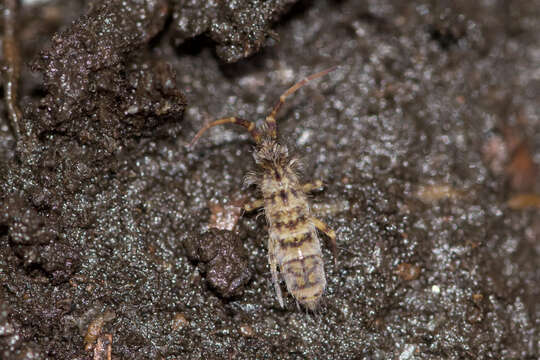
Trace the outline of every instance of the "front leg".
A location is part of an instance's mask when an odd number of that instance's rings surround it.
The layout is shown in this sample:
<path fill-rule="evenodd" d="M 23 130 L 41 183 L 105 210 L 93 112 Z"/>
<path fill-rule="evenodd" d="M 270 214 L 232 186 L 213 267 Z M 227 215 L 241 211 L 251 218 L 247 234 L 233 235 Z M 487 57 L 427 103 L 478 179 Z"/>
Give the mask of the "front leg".
<path fill-rule="evenodd" d="M 262 199 L 258 199 L 253 201 L 252 201 L 243 205 L 243 208 L 245 212 L 250 212 L 255 211 L 255 210 L 264 206 L 264 200 Z"/>
<path fill-rule="evenodd" d="M 334 259 L 336 266 L 337 264 L 337 250 L 336 235 L 334 231 L 330 228 L 323 222 L 316 218 L 312 217 L 311 221 L 316 228 L 320 231 L 326 235 L 327 235 L 330 240 L 330 247 L 333 254 Z"/>
<path fill-rule="evenodd" d="M 315 182 L 311 183 L 307 183 L 303 185 L 302 186 L 302 190 L 304 193 L 308 193 L 313 191 L 316 190 L 322 190 L 322 189 L 324 186 L 323 182 L 320 180 L 316 180 Z"/>

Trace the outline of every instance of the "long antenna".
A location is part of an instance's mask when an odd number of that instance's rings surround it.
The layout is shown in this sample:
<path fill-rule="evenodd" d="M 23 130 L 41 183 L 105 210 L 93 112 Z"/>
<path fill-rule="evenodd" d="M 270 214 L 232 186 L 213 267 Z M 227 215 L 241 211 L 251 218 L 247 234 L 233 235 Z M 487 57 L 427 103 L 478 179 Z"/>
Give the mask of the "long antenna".
<path fill-rule="evenodd" d="M 277 113 L 285 102 L 286 98 L 308 83 L 313 80 L 321 77 L 336 69 L 338 66 L 336 65 L 307 77 L 297 83 L 284 92 L 280 97 L 278 103 L 274 107 L 272 111 L 266 118 L 266 122 L 268 130 L 272 138 L 276 139 L 277 135 L 277 126 L 275 117 Z"/>
<path fill-rule="evenodd" d="M 235 117 L 228 117 L 219 119 L 207 124 L 202 128 L 201 128 L 187 147 L 192 148 L 199 138 L 209 129 L 215 126 L 226 124 L 230 123 L 239 125 L 247 129 L 247 130 L 251 135 L 254 139 L 256 143 L 260 143 L 261 137 L 260 132 L 256 128 L 253 122 Z"/>

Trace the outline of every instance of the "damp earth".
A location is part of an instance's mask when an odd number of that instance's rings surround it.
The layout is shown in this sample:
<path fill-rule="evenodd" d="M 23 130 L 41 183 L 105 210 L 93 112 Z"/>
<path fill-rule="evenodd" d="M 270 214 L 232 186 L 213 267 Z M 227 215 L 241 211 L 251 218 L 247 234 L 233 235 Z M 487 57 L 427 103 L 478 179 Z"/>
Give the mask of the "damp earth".
<path fill-rule="evenodd" d="M 18 139 L 9 116 L 9 101 L 0 104 L 0 359 L 537 359 L 540 355 L 540 178 L 540 3 L 536 1 L 400 1 L 396 0 L 234 1 L 97 1 L 22 1 L 16 14 L 3 11 L 2 40 L 5 45 L 9 20 L 14 21 L 21 68 L 16 103 L 21 108 Z M 301 78 L 335 65 L 339 68 L 297 91 L 279 112 L 280 140 L 304 160 L 303 180 L 323 180 L 326 188 L 310 197 L 315 212 L 337 232 L 338 260 L 335 265 L 327 245 L 324 249 L 327 288 L 317 312 L 308 313 L 287 296 L 284 309 L 279 306 L 271 283 L 266 250 L 267 225 L 261 213 L 241 214 L 238 199 L 257 198 L 257 189 L 244 186 L 243 178 L 253 167 L 249 135 L 235 126 L 214 127 L 191 149 L 185 147 L 204 123 L 229 115 L 260 122 L 285 90 Z M 10 80 L 4 75 L 1 95 L 5 101 Z M 10 58 L 3 50 L 4 71 Z"/>

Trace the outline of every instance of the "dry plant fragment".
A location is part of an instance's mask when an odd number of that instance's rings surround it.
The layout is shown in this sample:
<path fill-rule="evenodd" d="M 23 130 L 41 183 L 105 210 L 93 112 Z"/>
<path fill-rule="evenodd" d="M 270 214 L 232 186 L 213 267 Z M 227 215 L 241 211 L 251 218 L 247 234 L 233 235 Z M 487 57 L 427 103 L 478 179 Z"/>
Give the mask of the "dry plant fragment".
<path fill-rule="evenodd" d="M 93 320 L 89 325 L 84 339 L 85 349 L 86 351 L 90 351 L 94 345 L 99 336 L 101 335 L 102 329 L 106 322 L 110 321 L 116 317 L 115 313 L 111 311 L 106 311 Z"/>
<path fill-rule="evenodd" d="M 21 112 L 18 105 L 18 85 L 20 73 L 20 56 L 16 36 L 16 32 L 17 0 L 4 0 L 4 6 L 2 15 L 4 31 L 3 36 L 3 50 L 4 90 L 4 95 L 8 116 L 13 134 L 16 140 L 20 139 L 21 131 Z"/>
<path fill-rule="evenodd" d="M 530 208 L 536 208 L 540 209 L 540 195 L 532 193 L 526 193 L 522 194 L 518 194 L 511 197 L 507 202 L 507 204 L 511 209 L 518 210 Z"/>
<path fill-rule="evenodd" d="M 211 202 L 210 205 L 211 214 L 209 228 L 215 228 L 221 230 L 225 230 L 232 231 L 237 223 L 242 211 L 243 200 L 239 199 L 235 200 L 228 204 L 222 205 L 216 202 Z"/>
<path fill-rule="evenodd" d="M 111 360 L 112 340 L 112 334 L 105 334 L 98 337 L 97 342 L 94 348 L 93 360 Z"/>
<path fill-rule="evenodd" d="M 247 337 L 253 337 L 255 336 L 255 332 L 253 328 L 249 325 L 245 323 L 244 323 L 240 325 L 240 332 L 242 336 Z"/>
<path fill-rule="evenodd" d="M 397 266 L 397 268 L 395 272 L 400 278 L 406 281 L 409 281 L 414 280 L 418 278 L 421 270 L 419 266 L 407 263 L 402 263 Z"/>
<path fill-rule="evenodd" d="M 183 313 L 176 313 L 172 321 L 172 327 L 175 331 L 183 328 L 189 325 L 189 321 Z"/>
<path fill-rule="evenodd" d="M 534 162 L 530 148 L 526 142 L 521 142 L 512 153 L 511 160 L 506 169 L 507 174 L 509 178 L 512 189 L 519 190 L 526 190 L 534 188 L 538 177 L 538 174 L 536 166 Z"/>
<path fill-rule="evenodd" d="M 415 194 L 418 199 L 425 203 L 432 203 L 444 199 L 450 199 L 455 200 L 460 198 L 463 196 L 463 192 L 447 184 L 434 184 L 430 185 L 423 185 L 419 186 Z"/>

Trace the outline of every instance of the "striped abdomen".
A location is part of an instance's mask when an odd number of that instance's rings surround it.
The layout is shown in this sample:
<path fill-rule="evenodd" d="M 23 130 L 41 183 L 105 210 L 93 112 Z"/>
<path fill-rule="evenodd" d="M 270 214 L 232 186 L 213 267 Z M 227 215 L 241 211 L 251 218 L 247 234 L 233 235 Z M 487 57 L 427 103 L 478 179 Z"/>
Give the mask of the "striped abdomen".
<path fill-rule="evenodd" d="M 326 285 L 321 249 L 315 226 L 311 222 L 309 206 L 306 196 L 300 189 L 296 178 L 293 174 L 291 177 L 282 178 L 278 181 L 268 178 L 264 180 L 262 188 L 265 204 L 265 211 L 269 224 L 269 251 L 271 270 L 276 271 L 272 268 L 273 262 L 278 264 L 288 290 L 298 302 L 311 310 L 315 309 L 319 300 L 323 293 Z M 279 285 L 275 283 L 278 299 L 282 302 L 280 293 L 278 289 Z"/>

